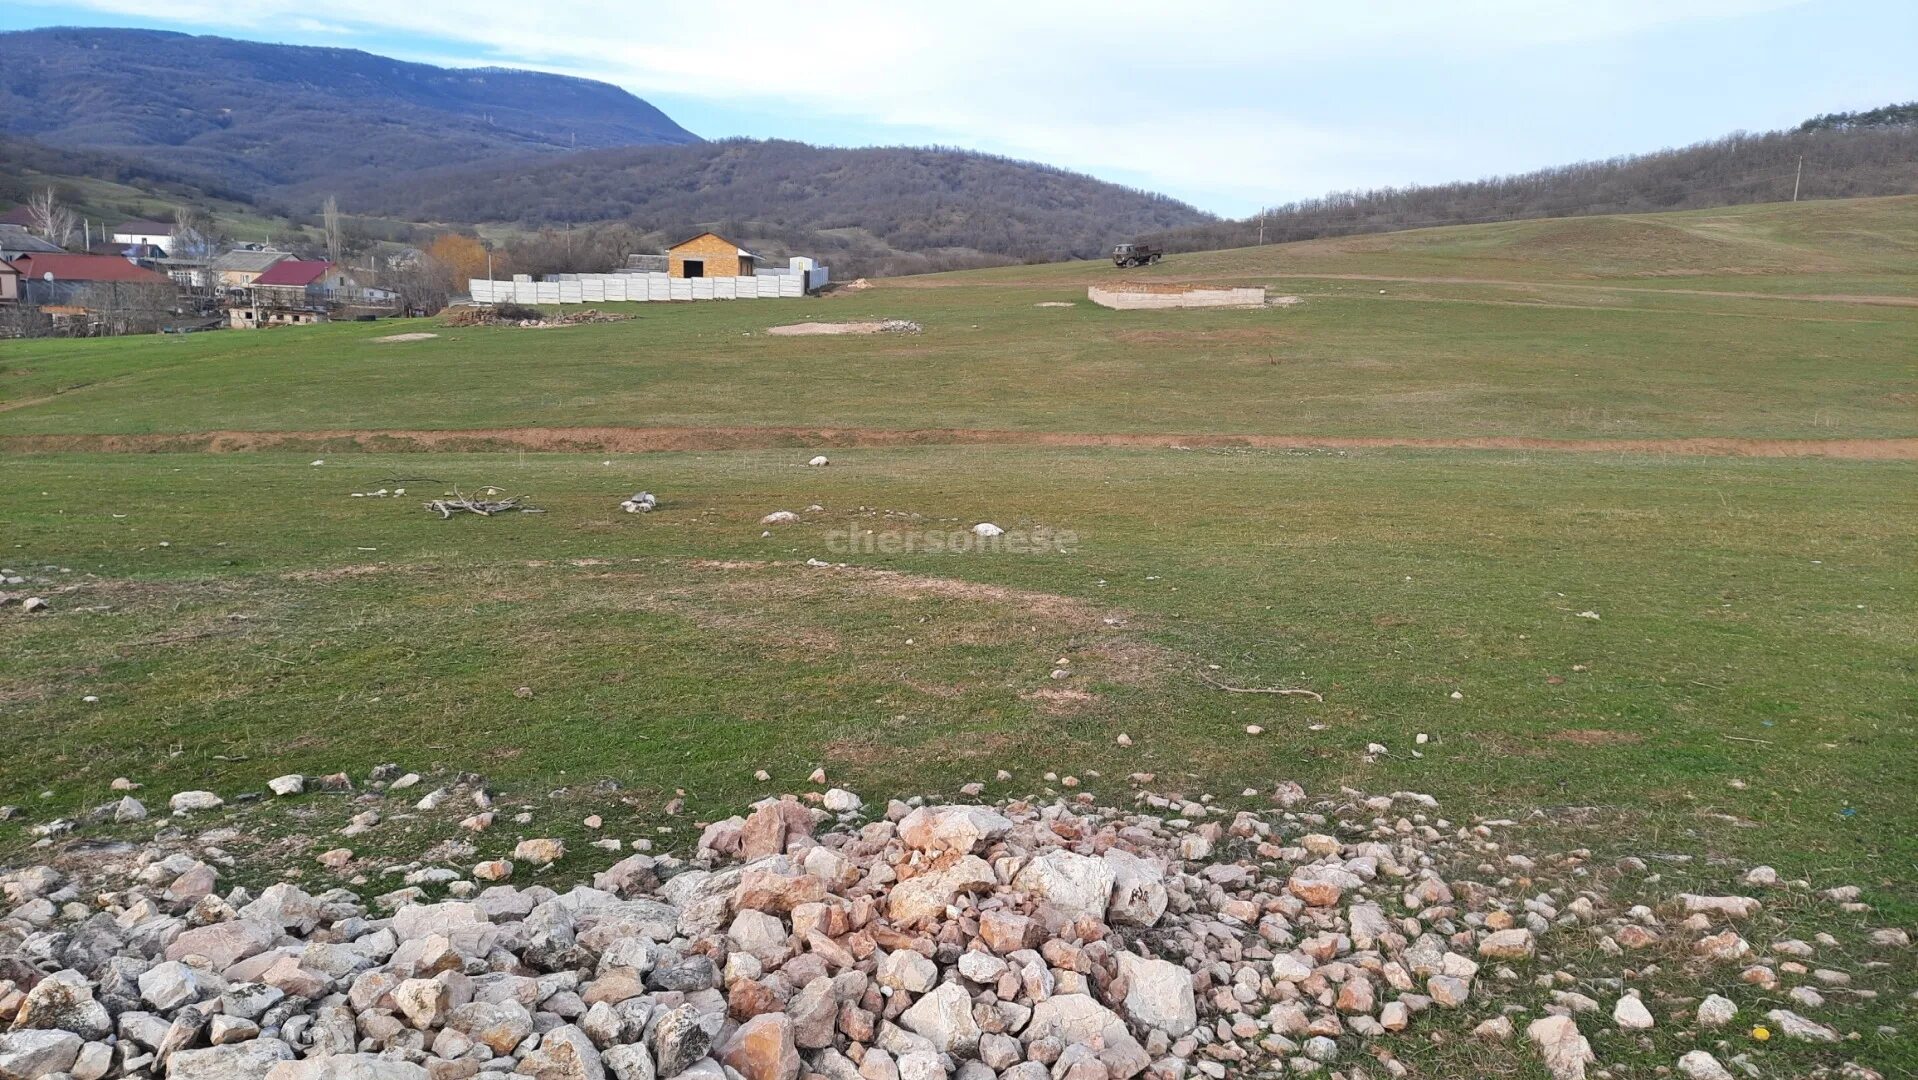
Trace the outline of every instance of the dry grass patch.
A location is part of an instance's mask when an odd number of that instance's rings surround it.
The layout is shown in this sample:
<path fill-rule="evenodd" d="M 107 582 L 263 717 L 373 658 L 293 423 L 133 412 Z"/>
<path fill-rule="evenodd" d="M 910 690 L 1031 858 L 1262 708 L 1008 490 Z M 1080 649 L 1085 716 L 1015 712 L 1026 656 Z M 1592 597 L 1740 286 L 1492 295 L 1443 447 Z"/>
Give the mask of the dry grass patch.
<path fill-rule="evenodd" d="M 1587 747 L 1613 745 L 1629 745 L 1642 743 L 1645 737 L 1634 733 L 1603 729 L 1568 729 L 1551 733 L 1546 737 L 1554 741 Z"/>

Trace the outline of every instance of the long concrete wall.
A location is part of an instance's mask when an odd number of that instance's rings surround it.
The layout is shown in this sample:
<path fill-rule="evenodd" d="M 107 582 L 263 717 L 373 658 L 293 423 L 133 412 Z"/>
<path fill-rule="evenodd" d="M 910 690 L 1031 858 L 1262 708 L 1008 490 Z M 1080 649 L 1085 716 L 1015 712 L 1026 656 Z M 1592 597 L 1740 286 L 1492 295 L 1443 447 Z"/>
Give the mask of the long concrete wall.
<path fill-rule="evenodd" d="M 1258 307 L 1264 305 L 1266 295 L 1264 287 L 1200 288 L 1177 290 L 1106 288 L 1089 285 L 1087 295 L 1092 302 L 1110 308 L 1124 310 L 1181 308 Z"/>
<path fill-rule="evenodd" d="M 808 282 L 805 275 L 785 273 L 745 277 L 673 278 L 664 273 L 570 274 L 566 280 L 537 282 L 529 280 L 496 281 L 470 279 L 469 287 L 473 300 L 480 303 L 565 304 L 653 301 L 683 301 L 717 299 L 797 298 L 806 295 Z"/>

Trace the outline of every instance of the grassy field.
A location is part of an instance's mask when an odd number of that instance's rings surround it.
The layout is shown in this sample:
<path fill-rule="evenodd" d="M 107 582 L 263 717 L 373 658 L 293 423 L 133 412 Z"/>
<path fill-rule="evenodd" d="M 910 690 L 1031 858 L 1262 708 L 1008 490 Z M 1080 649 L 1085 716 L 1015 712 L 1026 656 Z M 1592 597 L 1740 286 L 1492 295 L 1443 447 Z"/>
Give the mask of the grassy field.
<path fill-rule="evenodd" d="M 0 347 L 0 435 L 448 429 L 581 425 L 1015 429 L 1032 432 L 1462 437 L 1673 438 L 1918 438 L 1918 307 L 1795 299 L 1872 290 L 1918 298 L 1918 197 L 1845 207 L 1745 207 L 1714 214 L 1799 239 L 1839 233 L 1816 273 L 1775 253 L 1783 242 L 1750 240 L 1749 259 L 1668 256 L 1719 289 L 1734 269 L 1736 290 L 1784 298 L 1672 292 L 1694 277 L 1632 277 L 1628 265 L 1579 255 L 1578 237 L 1622 230 L 1628 247 L 1637 233 L 1616 219 L 1455 229 L 1176 257 L 1151 270 L 1153 276 L 1264 281 L 1304 303 L 1255 311 L 1112 312 L 1084 302 L 1084 284 L 1114 277 L 1112 267 L 1080 263 L 905 279 L 823 301 L 624 305 L 633 321 L 552 329 L 444 329 L 432 341 L 377 342 L 409 325 L 380 323 L 138 340 L 12 343 Z M 874 317 L 913 318 L 925 333 L 860 337 L 770 337 L 774 323 Z M 1324 276 L 1339 273 L 1444 279 L 1388 282 Z M 1594 281 L 1583 269 L 1603 266 L 1619 277 Z M 1850 233 L 1828 222 L 1849 208 Z M 1072 309 L 1033 306 L 1078 298 Z"/>
<path fill-rule="evenodd" d="M 1504 809 L 1560 800 L 1658 811 L 1692 784 L 1713 807 L 1763 819 L 1807 859 L 1910 860 L 1910 831 L 1869 826 L 1904 819 L 1913 761 L 1899 752 L 1918 682 L 1911 668 L 1914 468 L 1900 464 L 1481 454 L 970 450 L 843 451 L 830 470 L 807 469 L 786 452 L 604 459 L 557 455 L 354 456 L 318 466 L 284 457 L 139 455 L 14 457 L 10 565 L 72 588 L 57 619 L 8 620 L 6 699 L 33 759 L 66 757 L 63 777 L 7 769 L 0 798 L 17 802 L 48 786 L 80 803 L 123 773 L 189 786 L 235 770 L 214 755 L 244 753 L 239 775 L 366 765 L 414 751 L 421 731 L 458 719 L 436 757 L 488 761 L 502 778 L 582 771 L 697 792 L 721 805 L 751 793 L 755 766 L 792 778 L 820 762 L 865 784 L 962 783 L 1006 759 L 1062 770 L 1194 767 L 1223 790 L 1287 775 L 1422 786 Z M 1079 541 L 1066 553 L 850 553 L 831 530 L 945 531 L 989 519 L 1015 530 L 1071 530 Z M 405 498 L 350 499 L 407 474 L 531 493 L 548 514 L 442 521 L 418 510 L 419 481 Z M 1224 695 L 1199 680 L 1212 664 L 1237 685 L 1300 684 L 1327 694 L 1325 705 Z M 663 493 L 659 514 L 629 517 L 613 504 L 641 484 Z M 1075 657 L 1074 696 L 1050 694 L 1056 657 Z M 812 505 L 799 525 L 762 530 L 760 515 Z M 1358 760 L 1373 740 L 1400 750 L 1373 765 Z M 1438 740 L 1422 760 L 1408 755 L 1418 731 Z M 1273 735 L 1249 742 L 1237 728 L 1254 719 Z M 856 564 L 846 571 L 804 567 L 807 558 Z M 1123 730 L 1140 744 L 1121 754 L 1110 743 Z"/>
<path fill-rule="evenodd" d="M 1116 799 L 1137 769 L 1224 799 L 1278 782 L 1434 793 L 1455 821 L 1491 814 L 1563 824 L 1600 856 L 1679 854 L 1660 888 L 1729 889 L 1749 865 L 1866 890 L 1870 916 L 1779 902 L 1789 933 L 1832 932 L 1879 998 L 1843 1010 L 1864 1041 L 1835 1049 L 1772 1043 L 1762 1068 L 1789 1076 L 1854 1058 L 1895 1075 L 1918 1057 L 1877 1025 L 1911 1025 L 1913 964 L 1865 970 L 1862 930 L 1918 920 L 1918 665 L 1918 462 L 1434 449 L 1003 445 L 846 446 L 810 469 L 811 446 L 666 453 L 106 453 L 45 450 L 56 435 L 627 425 L 807 425 L 1096 433 L 1855 439 L 1918 436 L 1918 308 L 1803 297 L 1897 294 L 1914 276 L 1918 199 L 1668 216 L 1764 252 L 1807 250 L 1767 270 L 1669 241 L 1663 278 L 1602 246 L 1615 227 L 1636 245 L 1639 223 L 1534 223 L 1171 259 L 1153 273 L 1259 276 L 1305 303 L 1255 312 L 1124 313 L 1044 307 L 1110 270 L 1031 266 L 899 282 L 812 304 L 636 305 L 634 322 L 550 330 L 445 330 L 432 342 L 376 344 L 392 324 L 161 339 L 0 345 L 2 566 L 54 601 L 44 616 L 0 610 L 0 722 L 11 736 L 0 796 L 40 817 L 98 804 L 121 774 L 161 793 L 398 762 L 419 770 L 475 770 L 512 792 L 623 786 L 637 828 L 679 789 L 698 818 L 795 785 L 816 766 L 871 799 L 987 782 L 992 794 L 1029 791 L 1051 770 Z M 903 552 L 889 538 L 944 536 L 986 519 L 1019 535 L 1071 533 L 1067 551 Z M 923 336 L 780 339 L 760 332 L 774 321 L 869 315 L 919 319 Z M 1407 1041 L 1416 1076 L 1531 1075 L 1523 1058 Z M 455 485 L 523 493 L 546 514 L 439 520 L 418 505 Z M 1667 1067 L 1684 1038 L 1661 1029 L 1654 1048 L 1601 1046 L 1605 1061 Z M 1332 273 L 1512 280 L 1535 263 L 1531 284 L 1361 281 Z M 1314 689 L 1325 701 L 1225 693 L 1207 682 Z M 616 503 L 641 487 L 661 496 L 659 513 L 626 516 Z M 797 525 L 758 524 L 778 508 L 801 512 Z"/>

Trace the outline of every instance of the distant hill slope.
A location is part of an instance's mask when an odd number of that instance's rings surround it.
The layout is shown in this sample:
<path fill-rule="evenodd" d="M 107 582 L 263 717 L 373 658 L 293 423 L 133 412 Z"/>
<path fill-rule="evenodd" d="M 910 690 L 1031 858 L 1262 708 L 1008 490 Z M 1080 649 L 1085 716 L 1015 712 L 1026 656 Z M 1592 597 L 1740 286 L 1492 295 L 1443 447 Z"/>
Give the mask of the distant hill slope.
<path fill-rule="evenodd" d="M 390 59 L 355 50 L 278 45 L 140 29 L 54 28 L 0 33 L 0 131 L 51 145 L 137 156 L 175 172 L 207 176 L 230 188 L 254 192 L 281 187 L 317 190 L 351 179 L 440 166 L 597 147 L 694 143 L 699 141 L 656 108 L 610 84 L 540 73 L 494 69 L 446 69 Z"/>
<path fill-rule="evenodd" d="M 1597 283 L 1643 289 L 1759 291 L 1770 294 L 1843 294 L 1918 297 L 1918 195 L 1770 203 L 1632 215 L 1599 215 L 1436 227 L 1176 254 L 1149 268 L 1118 272 L 1106 261 L 992 269 L 919 279 L 917 286 L 1014 281 L 1034 286 L 1076 286 L 1114 280 L 1264 284 L 1284 291 L 1377 293 L 1374 282 L 1401 298 L 1417 286 L 1449 287 L 1473 281 L 1511 285 L 1516 302 L 1548 302 L 1583 295 L 1524 291 L 1532 285 Z"/>
<path fill-rule="evenodd" d="M 708 225 L 743 243 L 763 236 L 799 251 L 811 244 L 847 250 L 845 232 L 878 243 L 854 247 L 873 257 L 891 251 L 937 254 L 936 260 L 887 267 L 892 272 L 964 265 L 978 254 L 999 261 L 1095 257 L 1139 233 L 1207 223 L 1214 218 L 1179 201 L 1048 166 L 948 148 L 823 148 L 790 141 L 725 140 L 688 146 L 595 151 L 526 161 L 423 172 L 342 188 L 340 203 L 350 211 L 417 220 L 468 223 L 503 222 L 525 226 L 614 221 L 669 235 Z"/>
<path fill-rule="evenodd" d="M 5 167 L 0 173 L 0 205 L 23 203 L 40 187 L 89 179 L 115 184 L 196 205 L 215 200 L 252 202 L 251 194 L 227 188 L 203 176 L 184 174 L 147 160 L 96 151 L 63 149 L 0 133 L 0 161 Z"/>
<path fill-rule="evenodd" d="M 1791 200 L 1803 159 L 1802 199 L 1833 199 L 1918 193 L 1918 108 L 1917 104 L 1816 117 L 1792 131 L 1741 133 L 1676 149 L 1556 167 L 1523 174 L 1437 185 L 1335 193 L 1274 207 L 1248 218 L 1168 231 L 1151 238 L 1171 251 L 1213 250 L 1255 245 L 1263 219 L 1265 243 L 1449 225 L 1543 218 L 1693 209 Z"/>

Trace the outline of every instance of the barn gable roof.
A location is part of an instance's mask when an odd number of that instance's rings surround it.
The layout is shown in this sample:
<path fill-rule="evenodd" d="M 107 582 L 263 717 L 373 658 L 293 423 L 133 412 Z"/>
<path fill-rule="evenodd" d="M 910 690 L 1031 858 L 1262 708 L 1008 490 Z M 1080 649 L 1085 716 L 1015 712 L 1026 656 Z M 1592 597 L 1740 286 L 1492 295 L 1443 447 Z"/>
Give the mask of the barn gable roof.
<path fill-rule="evenodd" d="M 669 253 L 705 237 L 711 237 L 735 248 L 737 255 L 741 257 L 761 261 L 759 256 L 737 245 L 716 233 L 709 230 L 695 234 L 672 245 L 668 249 Z"/>

